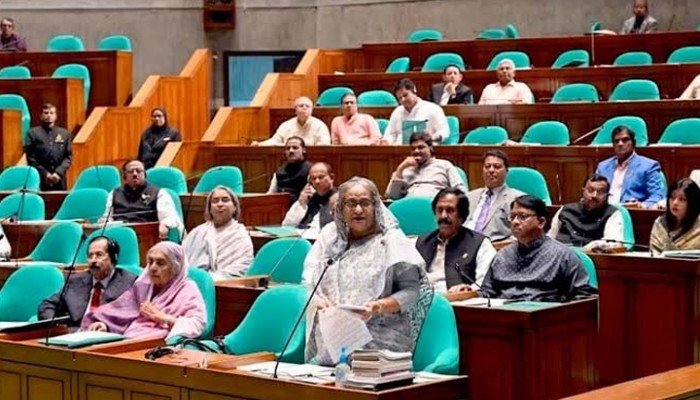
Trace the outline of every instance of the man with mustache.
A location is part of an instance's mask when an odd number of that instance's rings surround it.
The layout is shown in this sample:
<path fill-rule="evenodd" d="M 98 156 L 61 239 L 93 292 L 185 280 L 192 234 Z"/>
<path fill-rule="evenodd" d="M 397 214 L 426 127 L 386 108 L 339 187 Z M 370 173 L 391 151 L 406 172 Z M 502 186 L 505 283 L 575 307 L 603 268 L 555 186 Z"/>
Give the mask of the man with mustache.
<path fill-rule="evenodd" d="M 495 248 L 487 237 L 463 226 L 469 212 L 469 201 L 466 195 L 461 190 L 454 188 L 445 188 L 436 195 L 432 202 L 432 206 L 438 225 L 437 230 L 419 237 L 416 243 L 416 247 L 426 263 L 428 277 L 436 290 L 440 292 L 459 292 L 479 289 L 472 283 L 481 284 L 496 253 Z"/>
<path fill-rule="evenodd" d="M 85 313 L 89 310 L 110 302 L 116 299 L 126 290 L 131 287 L 137 276 L 121 268 L 115 268 L 119 253 L 119 245 L 106 236 L 96 236 L 89 242 L 88 251 L 88 258 L 89 271 L 75 274 L 67 284 L 65 292 L 62 297 L 60 291 L 41 303 L 38 310 L 38 318 L 42 320 L 68 315 L 70 319 L 67 325 L 78 328 Z"/>

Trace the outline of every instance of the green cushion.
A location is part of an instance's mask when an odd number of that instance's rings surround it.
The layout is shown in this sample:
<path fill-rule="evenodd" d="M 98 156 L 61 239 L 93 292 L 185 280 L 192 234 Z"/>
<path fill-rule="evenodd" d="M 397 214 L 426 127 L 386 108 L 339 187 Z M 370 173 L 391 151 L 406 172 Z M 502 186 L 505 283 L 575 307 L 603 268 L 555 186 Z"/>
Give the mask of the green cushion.
<path fill-rule="evenodd" d="M 132 43 L 130 37 L 126 35 L 110 35 L 112 36 L 107 36 L 101 39 L 98 45 L 97 49 L 104 51 L 115 50 L 132 52 Z"/>
<path fill-rule="evenodd" d="M 486 126 L 476 128 L 469 132 L 462 142 L 466 144 L 485 145 L 499 145 L 508 140 L 508 134 L 506 130 L 499 126 Z"/>
<path fill-rule="evenodd" d="M 588 67 L 590 64 L 590 56 L 587 50 L 579 49 L 572 50 L 566 51 L 564 53 L 560 54 L 550 68 L 558 69 L 556 68 L 575 67 Z"/>
<path fill-rule="evenodd" d="M 22 96 L 15 94 L 0 94 L 0 109 L 16 110 L 20 112 L 21 118 L 21 130 L 23 144 L 26 144 L 28 137 L 28 132 L 30 128 L 31 120 L 31 115 L 26 101 Z"/>
<path fill-rule="evenodd" d="M 597 273 L 596 271 L 594 262 L 591 257 L 586 254 L 581 248 L 573 247 L 571 248 L 583 264 L 589 276 L 589 285 L 597 289 L 598 287 Z"/>
<path fill-rule="evenodd" d="M 667 61 L 667 63 L 700 63 L 700 46 L 686 46 L 678 49 L 672 52 Z"/>
<path fill-rule="evenodd" d="M 528 127 L 523 136 L 520 143 L 536 143 L 549 146 L 567 146 L 570 142 L 570 136 L 568 128 L 566 125 L 558 121 L 540 121 Z"/>
<path fill-rule="evenodd" d="M 258 275 L 271 275 L 270 279 L 275 282 L 296 283 L 300 283 L 305 259 L 307 254 L 311 248 L 311 244 L 306 239 L 300 238 L 277 238 L 263 245 L 255 256 L 253 261 L 246 273 L 247 276 Z"/>
<path fill-rule="evenodd" d="M 45 219 L 45 203 L 42 197 L 35 193 L 21 192 L 23 193 L 14 193 L 4 198 L 0 201 L 0 218 L 5 219 L 13 218 L 20 221 L 40 221 Z"/>
<path fill-rule="evenodd" d="M 505 39 L 507 36 L 505 30 L 501 29 L 491 28 L 482 30 L 477 36 L 476 39 Z"/>
<path fill-rule="evenodd" d="M 414 350 L 413 365 L 415 371 L 424 371 L 442 374 L 457 375 L 459 371 L 459 343 L 455 316 L 453 308 L 446 298 L 440 294 L 435 294 L 431 305 L 422 327 Z"/>
<path fill-rule="evenodd" d="M 519 38 L 520 36 L 518 31 L 516 27 L 512 24 L 507 24 L 505 29 L 506 37 L 513 39 Z"/>
<path fill-rule="evenodd" d="M 182 171 L 174 167 L 166 166 L 157 166 L 146 170 L 146 179 L 152 184 L 160 188 L 165 188 L 173 190 L 177 195 L 187 193 L 187 185 L 185 177 Z"/>
<path fill-rule="evenodd" d="M 64 278 L 62 272 L 54 266 L 46 265 L 23 266 L 11 274 L 0 291 L 0 321 L 29 321 L 37 312 L 40 303 L 60 290 L 64 282 Z"/>
<path fill-rule="evenodd" d="M 492 71 L 496 70 L 500 61 L 504 59 L 509 59 L 513 61 L 515 65 L 516 69 L 526 69 L 531 67 L 530 58 L 526 53 L 519 51 L 505 51 L 499 53 L 492 59 L 487 67 L 487 70 Z"/>
<path fill-rule="evenodd" d="M 395 59 L 390 63 L 385 72 L 388 73 L 404 73 L 410 71 L 410 57 L 400 57 Z"/>
<path fill-rule="evenodd" d="M 31 72 L 28 67 L 22 66 L 8 66 L 0 69 L 0 79 L 27 79 L 31 78 Z"/>
<path fill-rule="evenodd" d="M 619 83 L 614 89 L 608 100 L 609 102 L 624 101 L 641 101 L 658 100 L 660 99 L 660 95 L 658 87 L 656 83 L 650 80 L 642 79 L 632 79 Z"/>
<path fill-rule="evenodd" d="M 633 221 L 629 212 L 626 208 L 618 204 L 614 206 L 620 211 L 622 217 L 623 225 L 623 241 L 627 243 L 626 246 L 628 250 L 632 250 L 634 246 L 635 241 L 633 225 Z"/>
<path fill-rule="evenodd" d="M 106 201 L 109 193 L 106 190 L 98 188 L 87 188 L 70 191 L 67 195 L 53 219 L 60 220 L 85 219 L 92 223 L 96 223 L 99 218 L 103 216 L 106 208 Z"/>
<path fill-rule="evenodd" d="M 207 338 L 211 337 L 214 328 L 216 312 L 216 299 L 214 282 L 209 273 L 201 269 L 195 268 L 188 268 L 188 278 L 196 283 L 204 300 L 207 314 L 207 321 L 200 338 Z"/>
<path fill-rule="evenodd" d="M 83 170 L 78 177 L 77 180 L 72 189 L 74 190 L 88 188 L 100 188 L 109 192 L 121 185 L 119 169 L 111 165 L 96 165 Z"/>
<path fill-rule="evenodd" d="M 76 263 L 81 264 L 87 263 L 87 250 L 92 239 L 97 236 L 107 236 L 119 245 L 120 251 L 117 260 L 117 265 L 131 266 L 135 266 L 140 269 L 140 264 L 139 245 L 137 236 L 135 232 L 131 227 L 115 225 L 116 226 L 108 226 L 104 229 L 99 229 L 92 232 L 83 243 L 77 254 Z M 135 271 L 133 268 L 125 267 L 129 271 Z"/>
<path fill-rule="evenodd" d="M 242 195 L 244 190 L 243 185 L 243 177 L 240 168 L 233 166 L 218 166 L 209 169 L 202 176 L 193 190 L 193 193 L 201 194 L 204 193 L 208 193 L 217 186 L 221 185 L 228 188 L 238 195 Z"/>
<path fill-rule="evenodd" d="M 450 144 L 458 144 L 459 142 L 460 131 L 459 120 L 456 116 L 448 116 L 446 117 L 448 124 L 450 133 L 448 138 L 442 142 L 443 145 Z"/>
<path fill-rule="evenodd" d="M 391 203 L 388 208 L 393 214 L 399 222 L 399 226 L 406 235 L 416 236 L 431 232 L 438 228 L 431 205 L 432 199 L 428 197 L 413 196 L 402 198 Z"/>
<path fill-rule="evenodd" d="M 510 187 L 539 198 L 544 201 L 546 205 L 552 205 L 552 201 L 548 190 L 547 183 L 543 175 L 536 170 L 525 167 L 510 167 L 506 179 L 506 184 Z"/>
<path fill-rule="evenodd" d="M 334 88 L 329 88 L 323 91 L 319 96 L 316 103 L 317 106 L 339 106 L 341 103 L 341 99 L 345 94 L 349 93 L 353 93 L 352 89 L 348 87 L 332 87 Z"/>
<path fill-rule="evenodd" d="M 398 102 L 392 93 L 384 90 L 370 90 L 372 91 L 367 91 L 360 94 L 357 99 L 358 106 L 397 106 Z"/>
<path fill-rule="evenodd" d="M 680 143 L 686 145 L 696 145 L 700 144 L 700 118 L 686 118 L 674 121 L 667 126 L 659 140 L 658 143 Z"/>
<path fill-rule="evenodd" d="M 34 261 L 49 262 L 71 265 L 81 240 L 82 232 L 82 228 L 78 223 L 70 221 L 63 221 L 56 223 L 48 228 L 28 257 Z"/>
<path fill-rule="evenodd" d="M 580 102 L 599 102 L 599 95 L 597 89 L 593 85 L 586 83 L 574 83 L 565 85 L 557 89 L 552 98 L 550 103 Z"/>
<path fill-rule="evenodd" d="M 81 64 L 65 64 L 60 66 L 53 72 L 52 77 L 55 78 L 69 78 L 82 79 L 84 88 L 84 103 L 86 108 L 87 108 L 90 96 L 91 84 L 90 72 L 86 66 Z"/>
<path fill-rule="evenodd" d="M 443 72 L 446 67 L 450 65 L 456 65 L 462 72 L 466 69 L 464 60 L 463 60 L 462 56 L 456 53 L 437 53 L 428 57 L 425 61 L 422 67 L 422 72 Z"/>
<path fill-rule="evenodd" d="M 74 35 L 67 34 L 69 35 L 57 35 L 53 37 L 47 42 L 46 51 L 51 52 L 63 52 L 84 51 L 85 47 L 81 38 Z"/>
<path fill-rule="evenodd" d="M 457 171 L 458 175 L 459 175 L 461 180 L 464 184 L 468 191 L 469 187 L 468 177 L 466 173 L 461 167 L 457 166 L 455 166 L 455 168 Z"/>
<path fill-rule="evenodd" d="M 636 51 L 632 52 L 628 52 L 621 54 L 614 59 L 613 64 L 615 66 L 627 66 L 650 65 L 653 63 L 652 56 L 648 52 L 640 51 Z"/>
<path fill-rule="evenodd" d="M 647 126 L 644 120 L 636 116 L 617 116 L 605 121 L 600 131 L 596 135 L 591 144 L 592 145 L 610 145 L 612 142 L 611 134 L 614 129 L 619 126 L 627 126 L 635 132 L 636 144 L 637 147 L 643 147 L 648 145 L 648 137 Z"/>
<path fill-rule="evenodd" d="M 32 191 L 39 191 L 40 185 L 40 178 L 37 169 L 31 166 L 12 166 L 4 169 L 0 175 L 0 191 L 14 191 L 24 189 Z"/>
<path fill-rule="evenodd" d="M 440 31 L 433 29 L 419 29 L 413 31 L 408 35 L 407 40 L 409 42 L 435 41 L 443 40 L 443 35 Z"/>

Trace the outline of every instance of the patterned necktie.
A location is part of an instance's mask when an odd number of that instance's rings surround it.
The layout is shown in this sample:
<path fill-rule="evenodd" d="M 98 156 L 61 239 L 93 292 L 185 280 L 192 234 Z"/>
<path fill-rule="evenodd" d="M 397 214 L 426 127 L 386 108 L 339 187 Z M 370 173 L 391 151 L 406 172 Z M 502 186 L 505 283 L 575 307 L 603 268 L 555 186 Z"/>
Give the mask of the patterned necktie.
<path fill-rule="evenodd" d="M 486 198 L 483 204 L 474 229 L 477 233 L 482 233 L 486 225 L 487 221 L 487 217 L 489 213 L 493 198 L 493 193 L 489 188 L 486 192 Z"/>
<path fill-rule="evenodd" d="M 103 285 L 99 282 L 97 282 L 94 286 L 94 287 L 90 303 L 90 308 L 91 310 L 100 306 L 101 301 L 101 297 Z"/>

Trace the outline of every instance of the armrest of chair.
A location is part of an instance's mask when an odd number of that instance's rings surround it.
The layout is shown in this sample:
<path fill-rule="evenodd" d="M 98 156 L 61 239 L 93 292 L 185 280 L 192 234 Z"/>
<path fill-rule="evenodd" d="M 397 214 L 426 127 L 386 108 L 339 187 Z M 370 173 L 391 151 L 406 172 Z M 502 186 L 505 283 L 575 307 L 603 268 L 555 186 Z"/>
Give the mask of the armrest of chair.
<path fill-rule="evenodd" d="M 459 371 L 459 349 L 451 347 L 442 351 L 435 360 L 435 361 L 426 367 L 423 371 L 444 374 L 457 375 Z"/>

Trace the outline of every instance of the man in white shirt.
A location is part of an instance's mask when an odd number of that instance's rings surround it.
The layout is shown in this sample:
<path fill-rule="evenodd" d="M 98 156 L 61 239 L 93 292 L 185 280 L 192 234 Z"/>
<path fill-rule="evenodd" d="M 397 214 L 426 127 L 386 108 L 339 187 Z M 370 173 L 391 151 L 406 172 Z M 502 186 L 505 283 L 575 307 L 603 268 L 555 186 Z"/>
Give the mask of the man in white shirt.
<path fill-rule="evenodd" d="M 330 208 L 330 198 L 336 191 L 334 184 L 334 176 L 330 165 L 323 162 L 317 162 L 312 165 L 309 171 L 308 179 L 308 183 L 300 194 L 298 199 L 291 207 L 285 216 L 282 225 L 291 226 L 302 229 L 309 229 L 312 233 L 312 237 L 316 237 L 321 228 L 333 220 Z"/>
<path fill-rule="evenodd" d="M 434 142 L 439 142 L 449 137 L 449 126 L 443 110 L 439 105 L 424 100 L 418 97 L 415 84 L 409 79 L 404 78 L 397 83 L 394 89 L 395 96 L 400 104 L 391 114 L 389 123 L 386 128 L 383 138 L 389 145 L 398 145 L 402 144 L 403 134 L 405 126 L 412 123 L 416 130 L 423 130 L 420 126 L 424 121 L 425 125 L 425 130 L 431 137 Z"/>
<path fill-rule="evenodd" d="M 465 192 L 466 188 L 458 174 L 456 168 L 450 161 L 434 158 L 434 149 L 432 140 L 429 134 L 424 132 L 412 134 L 410 138 L 411 155 L 401 162 L 393 174 L 386 190 L 386 196 L 391 199 L 398 199 L 408 196 L 422 196 L 431 198 L 442 189 L 449 187 L 457 188 Z"/>
<path fill-rule="evenodd" d="M 529 104 L 534 103 L 534 96 L 529 87 L 524 83 L 515 81 L 515 63 L 510 59 L 503 59 L 498 64 L 496 72 L 498 82 L 486 86 L 482 92 L 479 103 L 481 105 L 518 104 Z"/>
<path fill-rule="evenodd" d="M 312 116 L 313 108 L 313 102 L 307 97 L 301 97 L 295 99 L 294 106 L 296 116 L 282 123 L 278 128 L 274 135 L 268 139 L 261 142 L 255 141 L 251 142 L 251 146 L 284 145 L 289 138 L 294 136 L 301 137 L 307 145 L 331 145 L 331 140 L 328 128 L 324 122 Z"/>

